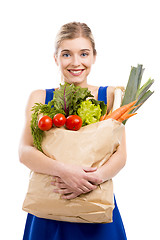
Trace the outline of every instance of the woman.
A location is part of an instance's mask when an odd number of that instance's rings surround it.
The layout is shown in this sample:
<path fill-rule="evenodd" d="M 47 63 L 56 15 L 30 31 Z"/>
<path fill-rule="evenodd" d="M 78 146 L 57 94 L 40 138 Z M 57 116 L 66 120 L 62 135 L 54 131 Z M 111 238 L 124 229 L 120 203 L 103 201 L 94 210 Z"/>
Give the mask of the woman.
<path fill-rule="evenodd" d="M 97 185 L 114 177 L 125 165 L 126 159 L 125 132 L 123 135 L 122 141 L 118 149 L 103 166 L 98 169 L 82 167 L 71 165 L 67 165 L 54 161 L 33 147 L 33 140 L 30 129 L 31 109 L 36 102 L 47 103 L 53 98 L 53 89 L 49 90 L 38 90 L 31 93 L 26 110 L 26 122 L 19 149 L 20 161 L 33 171 L 50 175 L 55 176 L 55 180 L 52 184 L 56 186 L 55 192 L 62 194 L 64 199 L 71 199 L 76 197 L 83 193 L 89 192 L 95 189 Z M 94 40 L 90 28 L 84 23 L 73 22 L 63 25 L 58 34 L 56 39 L 54 59 L 57 65 L 60 69 L 64 82 L 76 84 L 76 86 L 87 87 L 93 95 L 96 100 L 103 100 L 106 104 L 107 98 L 109 101 L 109 109 L 111 109 L 113 102 L 113 87 L 100 87 L 88 85 L 87 78 L 96 59 L 96 52 Z M 77 223 L 63 222 L 39 218 L 28 213 L 23 240 L 83 240 L 102 240 L 106 239 L 111 240 L 122 240 L 126 239 L 124 227 L 115 200 L 115 208 L 113 212 L 113 222 L 106 224 L 91 224 Z"/>

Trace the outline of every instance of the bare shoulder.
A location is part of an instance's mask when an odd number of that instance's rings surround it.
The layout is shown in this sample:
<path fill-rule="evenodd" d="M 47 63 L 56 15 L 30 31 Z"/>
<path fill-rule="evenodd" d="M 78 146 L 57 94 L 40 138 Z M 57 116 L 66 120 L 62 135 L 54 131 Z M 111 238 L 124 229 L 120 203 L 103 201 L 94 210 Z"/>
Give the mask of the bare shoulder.
<path fill-rule="evenodd" d="M 44 104 L 45 103 L 46 91 L 44 90 L 38 89 L 40 90 L 35 90 L 32 92 L 31 93 L 29 97 L 29 101 L 32 101 L 30 102 L 35 101 L 36 101 L 36 102 Z"/>
<path fill-rule="evenodd" d="M 30 94 L 26 108 L 26 113 L 30 119 L 31 116 L 31 110 L 35 103 L 40 103 L 44 104 L 45 103 L 46 91 L 44 90 L 35 90 Z"/>
<path fill-rule="evenodd" d="M 114 99 L 114 95 L 115 87 L 111 86 L 110 85 L 107 89 L 107 100 L 108 106 L 109 112 L 113 106 Z"/>

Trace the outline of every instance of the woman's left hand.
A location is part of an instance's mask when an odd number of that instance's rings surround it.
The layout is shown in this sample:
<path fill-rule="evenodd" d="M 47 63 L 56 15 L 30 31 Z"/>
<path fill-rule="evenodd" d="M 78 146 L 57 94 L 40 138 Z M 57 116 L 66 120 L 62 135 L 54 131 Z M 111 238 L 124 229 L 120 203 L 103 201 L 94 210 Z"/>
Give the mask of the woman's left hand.
<path fill-rule="evenodd" d="M 73 192 L 73 189 L 69 188 L 71 187 L 69 186 L 63 182 L 63 181 L 60 177 L 54 176 L 53 179 L 54 180 L 50 183 L 55 186 L 56 186 L 56 189 L 52 190 L 56 193 L 57 193 L 61 194 L 61 198 L 64 199 L 71 199 L 75 198 L 80 195 L 82 195 L 77 193 L 78 192 Z M 93 172 L 88 172 L 89 176 L 91 174 L 92 176 L 97 178 L 98 173 L 96 170 L 93 174 Z M 85 193 L 89 193 L 87 192 L 93 191 L 86 188 L 87 189 L 83 192 Z M 92 182 L 92 185 L 93 183 L 95 187 L 94 189 L 98 188 L 97 187 L 97 185 Z"/>
<path fill-rule="evenodd" d="M 62 179 L 59 177 L 53 177 L 53 181 L 50 183 L 55 186 L 56 186 L 56 189 L 53 190 L 53 192 L 61 194 L 61 198 L 64 199 L 72 199 L 77 197 L 79 195 L 75 192 L 73 192 L 73 188 L 72 190 L 68 185 L 64 183 Z"/>

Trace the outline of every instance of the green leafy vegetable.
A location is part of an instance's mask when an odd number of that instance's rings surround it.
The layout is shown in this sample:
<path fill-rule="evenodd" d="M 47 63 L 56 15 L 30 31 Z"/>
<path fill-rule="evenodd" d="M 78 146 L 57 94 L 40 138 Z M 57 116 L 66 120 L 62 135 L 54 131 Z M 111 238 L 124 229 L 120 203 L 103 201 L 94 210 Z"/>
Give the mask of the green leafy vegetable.
<path fill-rule="evenodd" d="M 64 85 L 60 84 L 60 88 L 54 91 L 53 104 L 55 109 L 60 110 L 60 109 L 64 111 L 66 117 L 70 115 L 76 114 L 77 110 L 79 107 L 81 102 L 86 100 L 89 97 L 93 97 L 93 96 L 89 90 L 87 89 L 89 88 L 84 88 L 78 87 L 73 84 L 71 84 L 65 83 Z"/>
<path fill-rule="evenodd" d="M 52 118 L 53 118 L 55 114 L 59 113 L 63 113 L 62 110 L 59 110 L 59 111 L 54 108 L 53 109 L 53 104 L 54 103 L 50 102 L 47 104 L 35 103 L 35 104 L 31 110 L 33 111 L 32 115 L 31 124 L 31 130 L 33 138 L 35 148 L 36 146 L 38 150 L 42 151 L 41 145 L 42 139 L 43 141 L 43 136 L 44 132 L 43 131 L 39 129 L 38 124 L 38 119 L 41 114 L 44 115 L 46 115 Z"/>
<path fill-rule="evenodd" d="M 90 100 L 86 100 L 86 101 L 81 102 L 79 109 L 77 111 L 78 114 L 81 118 L 83 122 L 83 123 L 82 127 L 83 126 L 93 123 L 98 122 L 101 116 L 101 111 L 102 111 L 100 107 L 100 105 L 96 105 L 91 102 Z"/>
<path fill-rule="evenodd" d="M 91 101 L 91 102 L 97 106 L 99 105 L 102 111 L 101 112 L 101 116 L 102 116 L 106 113 L 107 109 L 107 104 L 104 103 L 104 101 L 98 101 L 93 98 L 89 100 Z"/>

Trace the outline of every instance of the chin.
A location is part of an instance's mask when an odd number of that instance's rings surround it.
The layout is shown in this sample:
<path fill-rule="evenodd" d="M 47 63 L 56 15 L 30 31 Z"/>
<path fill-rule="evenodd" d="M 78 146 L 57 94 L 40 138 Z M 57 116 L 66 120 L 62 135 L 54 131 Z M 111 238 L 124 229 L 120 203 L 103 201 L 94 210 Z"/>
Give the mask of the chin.
<path fill-rule="evenodd" d="M 82 83 L 86 81 L 83 79 L 66 79 L 65 77 L 65 82 L 70 83 L 68 84 L 72 84 L 72 83 L 76 85 L 82 84 Z"/>

